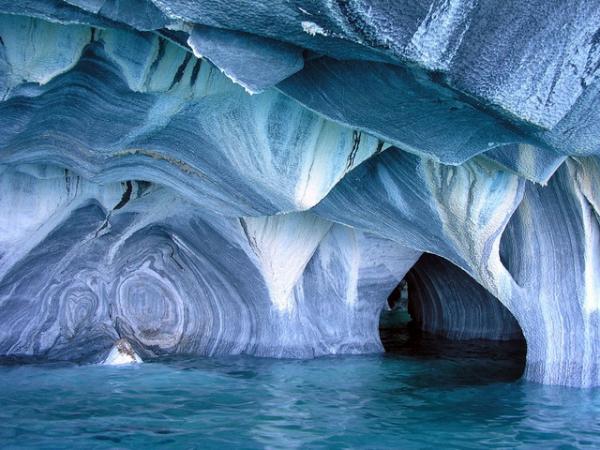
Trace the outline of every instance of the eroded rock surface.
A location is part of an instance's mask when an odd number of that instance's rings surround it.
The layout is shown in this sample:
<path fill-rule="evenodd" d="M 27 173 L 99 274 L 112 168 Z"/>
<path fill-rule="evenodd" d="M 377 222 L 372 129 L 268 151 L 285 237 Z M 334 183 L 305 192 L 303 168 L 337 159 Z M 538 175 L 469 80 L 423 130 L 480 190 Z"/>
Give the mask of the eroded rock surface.
<path fill-rule="evenodd" d="M 173 353 L 210 355 L 244 353 L 275 357 L 310 357 L 329 354 L 382 351 L 376 324 L 387 297 L 425 251 L 447 261 L 417 265 L 425 291 L 422 312 L 439 310 L 423 321 L 456 337 L 508 338 L 520 330 L 528 343 L 526 378 L 546 383 L 579 386 L 600 385 L 600 162 L 600 3 L 596 1 L 457 1 L 385 2 L 377 0 L 257 2 L 253 0 L 67 0 L 0 1 L 0 356 L 95 361 L 119 339 L 130 341 L 142 357 Z M 477 301 L 466 301 L 460 294 L 477 296 Z M 483 307 L 487 298 L 502 304 Z"/>

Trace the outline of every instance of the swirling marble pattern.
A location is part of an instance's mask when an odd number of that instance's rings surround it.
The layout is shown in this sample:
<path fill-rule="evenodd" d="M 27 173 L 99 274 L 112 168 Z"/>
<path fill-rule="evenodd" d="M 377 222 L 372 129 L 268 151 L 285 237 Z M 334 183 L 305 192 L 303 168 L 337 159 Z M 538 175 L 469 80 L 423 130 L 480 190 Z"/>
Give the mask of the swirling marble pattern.
<path fill-rule="evenodd" d="M 547 187 L 528 187 L 524 200 L 512 218 L 503 237 L 500 248 L 502 259 L 518 285 L 508 306 L 520 322 L 528 345 L 527 377 L 548 383 L 587 386 L 599 385 L 600 370 L 598 350 L 600 317 L 600 307 L 597 284 L 600 274 L 598 259 L 600 248 L 600 230 L 598 211 L 599 166 L 596 159 L 568 160 L 551 180 Z"/>
<path fill-rule="evenodd" d="M 412 2 L 296 0 L 261 4 L 255 0 L 29 0 L 0 2 L 0 356 L 100 361 L 117 338 L 127 339 L 142 357 L 166 353 L 222 354 L 229 353 L 300 357 L 347 352 L 381 351 L 376 322 L 387 295 L 424 251 L 448 261 L 413 271 L 420 274 L 424 293 L 442 307 L 440 321 L 466 333 L 504 338 L 515 328 L 500 305 L 483 310 L 483 298 L 495 297 L 516 319 L 528 343 L 527 379 L 574 386 L 600 385 L 598 338 L 600 164 L 599 2 L 595 0 L 507 2 L 461 0 Z M 481 300 L 475 310 L 455 293 L 466 290 Z"/>
<path fill-rule="evenodd" d="M 307 317 L 314 317 L 311 327 L 317 348 L 317 354 L 358 353 L 382 351 L 378 330 L 380 314 L 388 296 L 419 257 L 421 253 L 372 234 L 359 232 L 336 224 L 321 243 L 306 269 L 302 282 L 296 289 L 296 300 Z"/>
<path fill-rule="evenodd" d="M 597 159 L 568 160 L 551 179 L 547 187 L 524 184 L 517 177 L 489 167 L 485 161 L 473 161 L 456 168 L 444 167 L 403 154 L 390 151 L 366 162 L 346 177 L 314 211 L 331 220 L 370 230 L 404 245 L 444 257 L 463 269 L 502 303 L 518 321 L 528 344 L 526 377 L 547 383 L 580 386 L 599 385 L 597 349 L 598 318 L 596 281 L 598 277 L 596 257 L 598 241 L 598 166 Z M 470 281 L 462 288 L 468 290 Z"/>
<path fill-rule="evenodd" d="M 307 212 L 266 218 L 233 219 L 196 212 L 196 207 L 167 190 L 142 183 L 96 186 L 69 173 L 27 166 L 27 171 L 5 172 L 3 197 L 28 201 L 30 196 L 46 206 L 46 214 L 29 223 L 32 229 L 39 227 L 48 234 L 23 252 L 3 255 L 2 263 L 11 263 L 0 283 L 0 351 L 2 355 L 93 360 L 118 338 L 126 338 L 142 356 L 176 352 L 211 355 L 222 353 L 246 353 L 267 356 L 303 357 L 349 351 L 359 352 L 381 350 L 377 328 L 379 313 L 388 295 L 420 254 L 387 241 L 325 221 Z M 18 202 L 6 203 L 6 221 L 24 220 Z M 42 196 L 28 188 L 45 183 Z M 30 238 L 24 233 L 10 242 L 25 242 Z M 47 180 L 36 179 L 31 174 L 46 173 Z M 50 231 L 45 223 L 55 225 Z M 67 192 L 75 186 L 76 193 Z"/>
<path fill-rule="evenodd" d="M 301 0 L 274 2 L 267 8 L 259 8 L 254 0 L 196 2 L 192 0 L 152 0 L 171 20 L 196 23 L 247 32 L 288 42 L 339 59 L 369 60 L 416 65 L 436 74 L 447 85 L 519 122 L 525 130 L 564 149 L 568 153 L 598 153 L 599 135 L 582 124 L 587 115 L 580 110 L 580 103 L 598 104 L 597 82 L 599 57 L 597 35 L 600 5 L 598 1 L 581 0 L 568 2 L 537 0 L 526 4 L 516 1 L 503 2 L 500 8 L 494 0 L 476 2 L 472 0 L 411 2 L 385 2 L 378 0 L 324 1 L 308 2 Z"/>
<path fill-rule="evenodd" d="M 511 287 L 497 281 L 496 272 L 502 269 L 497 249 L 504 227 L 523 198 L 524 181 L 482 159 L 474 159 L 458 167 L 447 166 L 394 149 L 390 149 L 384 153 L 368 160 L 347 176 L 334 189 L 313 211 L 330 220 L 373 232 L 411 248 L 443 256 L 466 271 L 495 292 Z"/>
<path fill-rule="evenodd" d="M 378 139 L 324 120 L 283 96 L 272 91 L 258 96 L 248 96 L 207 63 L 197 59 L 174 45 L 154 37 L 130 39 L 130 32 L 106 32 L 97 35 L 89 33 L 93 42 L 86 46 L 79 61 L 67 72 L 57 76 L 42 86 L 20 85 L 10 91 L 8 99 L 0 104 L 0 113 L 5 118 L 0 145 L 3 149 L 0 161 L 12 164 L 46 162 L 69 168 L 90 178 L 104 183 L 129 179 L 130 170 L 135 167 L 137 178 L 166 185 L 189 197 L 194 197 L 212 211 L 233 216 L 271 214 L 280 212 L 307 209 L 317 203 L 344 174 L 383 146 Z M 110 123 L 114 115 L 120 116 L 119 122 Z M 136 47 L 126 46 L 133 41 Z"/>
<path fill-rule="evenodd" d="M 424 73 L 395 66 L 362 61 L 339 61 L 328 58 L 320 58 L 306 63 L 305 69 L 281 83 L 279 87 L 283 92 L 312 110 L 316 111 L 337 122 L 349 124 L 373 134 L 403 149 L 449 164 L 460 164 L 478 154 L 494 148 L 519 143 L 536 143 L 505 124 L 483 114 L 457 93 L 437 88 L 428 75 Z M 338 89 L 342 81 L 345 89 Z"/>

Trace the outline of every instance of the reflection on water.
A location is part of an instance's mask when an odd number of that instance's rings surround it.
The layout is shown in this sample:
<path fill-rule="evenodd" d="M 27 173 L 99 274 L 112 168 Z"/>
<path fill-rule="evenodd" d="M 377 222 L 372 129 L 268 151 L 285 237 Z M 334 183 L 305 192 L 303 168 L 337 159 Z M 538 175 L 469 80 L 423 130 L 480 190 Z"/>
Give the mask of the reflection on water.
<path fill-rule="evenodd" d="M 544 386 L 518 380 L 524 352 L 475 342 L 458 346 L 423 335 L 411 341 L 397 335 L 386 338 L 386 345 L 396 352 L 384 355 L 330 357 L 311 360 L 276 360 L 245 357 L 208 358 L 167 358 L 136 366 L 115 367 L 55 365 L 0 366 L 0 443 L 5 447 L 40 447 L 131 448 L 163 446 L 191 448 L 333 447 L 392 448 L 470 448 L 491 447 L 530 448 L 568 446 L 600 447 L 600 389 L 581 390 Z"/>
<path fill-rule="evenodd" d="M 525 367 L 526 351 L 525 340 L 501 341 L 478 340 L 456 341 L 442 338 L 417 329 L 406 311 L 397 310 L 383 313 L 380 325 L 380 335 L 383 345 L 390 356 L 403 357 L 408 357 L 419 360 L 445 360 L 448 365 L 446 376 L 439 378 L 436 373 L 432 379 L 419 375 L 419 381 L 423 386 L 446 385 L 462 385 L 487 384 L 497 382 L 506 382 L 518 380 L 522 375 Z"/>

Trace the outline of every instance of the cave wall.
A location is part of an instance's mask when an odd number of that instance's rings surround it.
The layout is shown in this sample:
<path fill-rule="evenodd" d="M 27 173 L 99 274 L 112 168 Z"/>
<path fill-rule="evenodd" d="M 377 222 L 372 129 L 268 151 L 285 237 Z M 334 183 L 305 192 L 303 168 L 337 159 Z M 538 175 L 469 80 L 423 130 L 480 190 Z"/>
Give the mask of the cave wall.
<path fill-rule="evenodd" d="M 381 351 L 376 321 L 387 296 L 424 251 L 444 258 L 475 281 L 457 280 L 464 292 L 484 289 L 501 302 L 519 323 L 528 345 L 526 378 L 540 382 L 580 386 L 598 385 L 599 282 L 598 255 L 599 54 L 599 1 L 473 2 L 383 2 L 376 0 L 271 2 L 267 7 L 252 0 L 221 1 L 101 0 L 0 0 L 0 313 L 0 355 L 83 360 L 92 360 L 120 336 L 130 339 L 141 353 L 244 353 L 280 357 Z M 493 321 L 492 317 L 464 307 L 468 320 Z M 423 272 L 433 287 L 435 272 Z"/>
<path fill-rule="evenodd" d="M 501 255 L 516 284 L 514 296 L 506 304 L 520 321 L 528 346 L 527 377 L 548 383 L 590 386 L 597 384 L 600 368 L 600 358 L 598 352 L 600 316 L 599 292 L 597 285 L 600 275 L 598 260 L 600 249 L 598 187 L 600 176 L 597 158 L 571 159 L 560 168 L 546 187 L 528 186 L 524 199 L 509 223 L 501 242 Z"/>
<path fill-rule="evenodd" d="M 144 357 L 172 353 L 209 355 L 242 353 L 273 357 L 310 357 L 327 354 L 382 351 L 378 330 L 378 314 L 389 293 L 419 256 L 418 252 L 380 238 L 320 219 L 310 212 L 259 218 L 230 218 L 198 212 L 196 206 L 164 188 L 144 182 L 128 182 L 99 186 L 63 170 L 34 166 L 3 172 L 3 232 L 0 293 L 0 354 L 25 359 L 43 358 L 94 361 L 118 338 L 127 338 Z"/>

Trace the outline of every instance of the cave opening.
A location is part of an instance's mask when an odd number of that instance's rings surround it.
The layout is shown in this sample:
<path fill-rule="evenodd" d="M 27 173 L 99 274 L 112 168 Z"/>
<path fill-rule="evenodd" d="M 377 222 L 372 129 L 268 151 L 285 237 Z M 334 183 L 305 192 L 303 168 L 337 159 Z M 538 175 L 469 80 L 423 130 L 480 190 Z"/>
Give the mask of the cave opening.
<path fill-rule="evenodd" d="M 449 380 L 466 384 L 474 384 L 517 380 L 525 370 L 526 342 L 518 322 L 504 305 L 464 271 L 441 257 L 425 253 L 390 294 L 380 317 L 379 332 L 386 354 L 392 357 L 423 359 L 450 363 L 448 374 Z"/>

